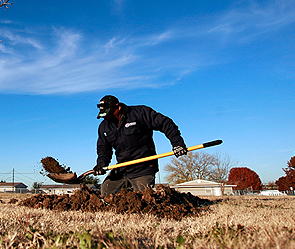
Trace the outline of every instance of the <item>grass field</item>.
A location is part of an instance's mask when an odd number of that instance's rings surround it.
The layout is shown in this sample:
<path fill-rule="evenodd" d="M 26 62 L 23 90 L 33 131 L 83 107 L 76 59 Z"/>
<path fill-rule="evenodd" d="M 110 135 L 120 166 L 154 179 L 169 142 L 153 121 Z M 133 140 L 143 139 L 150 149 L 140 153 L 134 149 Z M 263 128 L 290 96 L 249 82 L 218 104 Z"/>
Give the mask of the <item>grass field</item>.
<path fill-rule="evenodd" d="M 233 197 L 223 197 L 221 201 L 209 207 L 210 211 L 202 214 L 198 217 L 185 218 L 180 221 L 162 219 L 149 215 L 140 215 L 136 214 L 126 215 L 115 214 L 111 212 L 86 213 L 77 211 L 61 212 L 39 209 L 34 209 L 7 203 L 12 197 L 19 200 L 32 196 L 28 194 L 0 194 L 0 199 L 5 201 L 0 204 L 0 248 L 295 248 L 295 196 L 273 197 L 243 196 Z M 206 198 L 213 200 L 214 196 Z"/>

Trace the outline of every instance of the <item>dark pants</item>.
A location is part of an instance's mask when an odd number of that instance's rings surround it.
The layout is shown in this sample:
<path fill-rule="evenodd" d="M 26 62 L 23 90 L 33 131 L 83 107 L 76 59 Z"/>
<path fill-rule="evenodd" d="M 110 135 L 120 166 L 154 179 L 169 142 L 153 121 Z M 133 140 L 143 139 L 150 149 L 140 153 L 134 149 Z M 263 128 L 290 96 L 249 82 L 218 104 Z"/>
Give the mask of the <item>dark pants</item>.
<path fill-rule="evenodd" d="M 149 188 L 153 188 L 155 184 L 155 175 L 145 175 L 147 176 L 143 176 L 135 178 L 129 179 L 124 177 L 122 178 L 116 178 L 109 176 L 107 176 L 107 177 L 102 184 L 101 189 L 101 195 L 104 196 L 110 194 L 115 194 L 121 191 L 121 189 L 131 188 L 134 190 L 144 191 L 144 190 Z"/>

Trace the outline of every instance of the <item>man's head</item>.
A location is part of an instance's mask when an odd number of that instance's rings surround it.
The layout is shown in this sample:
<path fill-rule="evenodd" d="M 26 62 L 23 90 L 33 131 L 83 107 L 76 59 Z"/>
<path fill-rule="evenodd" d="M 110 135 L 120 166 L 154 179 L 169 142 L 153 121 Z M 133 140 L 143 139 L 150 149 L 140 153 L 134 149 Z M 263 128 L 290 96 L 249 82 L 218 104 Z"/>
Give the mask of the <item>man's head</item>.
<path fill-rule="evenodd" d="M 114 112 L 118 107 L 119 102 L 117 98 L 111 95 L 107 95 L 102 98 L 97 106 L 100 110 L 99 115 L 98 113 L 97 119 L 102 118 L 100 117 L 104 118 L 114 113 Z"/>

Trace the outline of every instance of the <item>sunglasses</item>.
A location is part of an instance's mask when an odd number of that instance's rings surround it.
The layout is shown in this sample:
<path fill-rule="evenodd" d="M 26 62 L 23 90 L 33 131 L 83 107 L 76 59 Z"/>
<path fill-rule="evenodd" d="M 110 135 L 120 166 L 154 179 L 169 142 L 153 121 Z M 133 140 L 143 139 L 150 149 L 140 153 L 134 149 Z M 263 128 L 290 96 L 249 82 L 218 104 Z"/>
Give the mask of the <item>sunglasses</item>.
<path fill-rule="evenodd" d="M 97 103 L 97 108 L 102 109 L 108 108 L 112 108 L 116 106 L 116 104 L 115 103 L 111 103 L 107 102 L 108 103 L 102 102 L 98 104 Z"/>

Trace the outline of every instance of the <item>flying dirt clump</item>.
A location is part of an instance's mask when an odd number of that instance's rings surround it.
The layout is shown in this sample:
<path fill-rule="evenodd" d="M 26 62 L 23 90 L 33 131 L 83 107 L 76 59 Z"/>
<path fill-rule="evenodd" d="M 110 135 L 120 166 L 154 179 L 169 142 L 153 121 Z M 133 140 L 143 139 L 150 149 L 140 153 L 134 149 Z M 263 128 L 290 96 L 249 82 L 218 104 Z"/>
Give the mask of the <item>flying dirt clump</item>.
<path fill-rule="evenodd" d="M 60 165 L 58 161 L 52 157 L 49 156 L 42 159 L 41 160 L 41 161 L 43 168 L 40 173 L 43 175 L 45 175 L 48 173 L 58 173 L 56 174 L 65 173 L 72 173 L 72 170 L 71 172 L 70 167 L 66 167 L 65 165 Z"/>
<path fill-rule="evenodd" d="M 134 213 L 141 214 L 152 214 L 160 218 L 164 218 L 180 220 L 184 217 L 197 216 L 201 215 L 204 211 L 208 211 L 213 202 L 206 199 L 202 199 L 193 195 L 179 192 L 171 188 L 162 186 L 156 190 L 148 189 L 144 191 L 133 191 L 125 189 L 115 195 L 111 194 L 104 197 L 100 196 L 100 191 L 95 191 L 84 185 L 82 185 L 80 190 L 75 191 L 72 195 L 65 194 L 63 195 L 49 195 L 39 194 L 27 199 L 21 201 L 18 205 L 34 208 L 39 208 L 62 211 L 77 210 L 89 212 L 110 211 L 120 214 L 130 214 Z"/>

